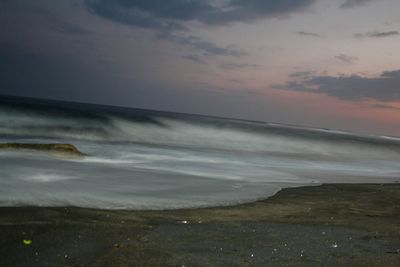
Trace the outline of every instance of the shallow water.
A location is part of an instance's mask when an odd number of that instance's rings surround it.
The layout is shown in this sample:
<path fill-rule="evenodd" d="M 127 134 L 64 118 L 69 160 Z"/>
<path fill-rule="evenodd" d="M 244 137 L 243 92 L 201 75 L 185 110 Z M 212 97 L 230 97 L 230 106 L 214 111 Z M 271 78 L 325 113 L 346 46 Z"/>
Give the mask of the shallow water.
<path fill-rule="evenodd" d="M 188 207 L 213 206 L 241 203 L 271 196 L 281 188 L 324 183 L 388 183 L 398 181 L 400 176 L 400 140 L 396 138 L 360 135 L 324 129 L 311 129 L 274 124 L 162 112 L 47 101 L 2 99 L 0 103 L 0 142 L 55 143 L 71 143 L 88 156 L 83 159 L 54 157 L 40 152 L 18 151 L 0 151 L 0 206 L 36 205 L 41 206 L 74 206 L 100 208 L 143 209 L 168 209 Z"/>

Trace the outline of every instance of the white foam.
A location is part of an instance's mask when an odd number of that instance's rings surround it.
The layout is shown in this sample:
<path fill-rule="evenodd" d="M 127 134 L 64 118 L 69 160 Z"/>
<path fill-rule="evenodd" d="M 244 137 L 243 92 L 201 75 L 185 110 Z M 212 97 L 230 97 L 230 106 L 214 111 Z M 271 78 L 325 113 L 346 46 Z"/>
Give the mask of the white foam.
<path fill-rule="evenodd" d="M 110 116 L 101 121 L 90 118 L 57 117 L 38 113 L 14 112 L 7 114 L 0 107 L 0 142 L 72 143 L 89 156 L 82 159 L 64 158 L 54 158 L 47 154 L 11 152 L 0 152 L 0 206 L 15 205 L 35 205 L 58 206 L 69 205 L 98 208 L 166 209 L 175 208 L 213 206 L 240 203 L 270 196 L 281 188 L 321 183 L 348 182 L 354 183 L 373 182 L 396 182 L 400 175 L 400 161 L 399 140 L 388 137 L 376 137 L 380 142 L 370 142 L 368 138 L 345 133 L 336 133 L 329 130 L 329 134 L 317 129 L 311 134 L 293 127 L 283 126 L 271 130 L 272 124 L 263 128 L 262 124 L 253 125 L 247 122 L 240 126 L 219 124 L 213 122 L 165 118 L 153 118 L 153 122 L 143 123 L 116 116 Z M 2 134 L 10 134 L 9 138 L 1 138 Z M 335 134 L 340 134 L 339 138 L 331 138 Z"/>
<path fill-rule="evenodd" d="M 78 162 L 94 163 L 107 164 L 130 164 L 143 163 L 144 161 L 125 160 L 121 159 L 104 158 L 98 157 L 92 157 L 88 156 L 83 159 L 66 158 L 66 160 Z"/>
<path fill-rule="evenodd" d="M 39 174 L 27 175 L 26 175 L 20 178 L 23 180 L 31 182 L 44 183 L 55 182 L 69 180 L 75 179 L 79 179 L 79 177 L 77 176 L 69 176 L 53 173 L 37 173 Z"/>

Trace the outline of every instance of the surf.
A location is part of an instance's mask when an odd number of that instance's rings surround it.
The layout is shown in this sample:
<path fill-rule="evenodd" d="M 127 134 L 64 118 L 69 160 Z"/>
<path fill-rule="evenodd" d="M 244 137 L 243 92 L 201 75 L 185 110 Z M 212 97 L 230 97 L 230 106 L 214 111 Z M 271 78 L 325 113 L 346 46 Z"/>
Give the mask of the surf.
<path fill-rule="evenodd" d="M 174 113 L 71 103 L 61 103 L 49 101 L 24 103 L 0 100 L 0 143 L 28 143 L 39 144 L 56 143 L 73 144 L 86 156 L 82 159 L 70 158 L 57 158 L 50 155 L 33 153 L 29 151 L 0 151 L 0 206 L 32 205 L 37 206 L 72 206 L 98 208 L 147 209 L 168 209 L 227 205 L 252 201 L 271 196 L 282 188 L 325 183 L 363 183 L 370 182 L 385 183 L 398 182 L 400 175 L 400 139 L 357 134 L 341 131 L 211 117 Z"/>

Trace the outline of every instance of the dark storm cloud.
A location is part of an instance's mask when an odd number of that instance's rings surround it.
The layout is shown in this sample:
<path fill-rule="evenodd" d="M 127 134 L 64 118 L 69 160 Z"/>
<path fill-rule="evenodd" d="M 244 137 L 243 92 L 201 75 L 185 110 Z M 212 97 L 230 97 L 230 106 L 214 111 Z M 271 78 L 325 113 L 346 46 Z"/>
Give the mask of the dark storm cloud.
<path fill-rule="evenodd" d="M 337 77 L 333 76 L 314 76 L 308 79 L 300 81 L 291 81 L 283 85 L 274 85 L 273 87 L 277 89 L 282 89 L 305 92 L 323 94 L 345 100 L 358 101 L 366 99 L 373 99 L 381 101 L 400 101 L 400 70 L 396 70 L 394 71 L 387 71 L 382 73 L 379 77 L 371 78 L 363 77 L 358 75 L 346 76 L 341 76 Z"/>
<path fill-rule="evenodd" d="M 349 56 L 344 54 L 340 54 L 336 56 L 335 55 L 335 59 L 336 59 L 342 62 L 342 63 L 350 65 L 351 64 L 358 60 L 358 58 L 357 57 Z"/>
<path fill-rule="evenodd" d="M 359 38 L 369 37 L 374 38 L 380 38 L 384 37 L 395 36 L 400 34 L 398 31 L 385 31 L 387 32 L 371 31 L 373 32 L 362 33 L 358 33 L 354 35 L 354 37 Z"/>
<path fill-rule="evenodd" d="M 234 47 L 222 47 L 208 41 L 201 40 L 197 37 L 191 36 L 185 36 L 189 31 L 186 24 L 189 21 L 195 21 L 200 22 L 206 25 L 222 25 L 237 22 L 250 22 L 258 19 L 272 17 L 282 17 L 294 12 L 300 11 L 310 6 L 317 0 L 231 0 L 222 6 L 218 5 L 218 1 L 194 0 L 189 1 L 185 0 L 172 0 L 168 1 L 162 0 L 86 0 L 85 2 L 89 9 L 95 14 L 112 21 L 147 29 L 156 30 L 158 38 L 163 38 L 173 42 L 188 46 L 212 55 L 238 57 L 246 55 L 246 53 Z"/>
<path fill-rule="evenodd" d="M 116 3 L 122 7 L 127 8 L 132 8 L 146 12 L 150 13 L 156 17 L 171 19 L 184 20 L 191 20 L 199 17 L 203 14 L 211 11 L 214 9 L 207 1 L 201 0 L 192 0 L 190 1 L 184 0 L 122 0 L 99 0 L 103 5 L 106 3 Z"/>
<path fill-rule="evenodd" d="M 372 0 L 346 0 L 342 5 L 341 3 L 341 8 L 352 8 L 367 4 L 368 3 L 374 1 Z"/>
<path fill-rule="evenodd" d="M 299 31 L 295 33 L 297 33 L 297 34 L 305 36 L 316 37 L 321 37 L 323 36 L 317 33 L 303 31 Z"/>
<path fill-rule="evenodd" d="M 213 12 L 205 13 L 199 20 L 206 24 L 212 24 L 221 25 L 236 22 L 251 22 L 259 19 L 283 17 L 293 13 L 302 11 L 311 6 L 317 0 L 232 0 L 222 9 L 215 9 Z"/>
<path fill-rule="evenodd" d="M 191 21 L 199 21 L 205 24 L 211 24 L 220 25 L 235 22 L 246 22 L 253 21 L 257 19 L 272 17 L 279 17 L 287 15 L 291 13 L 301 11 L 313 4 L 317 0 L 232 0 L 221 6 L 216 1 L 196 0 L 189 1 L 185 0 L 172 0 L 168 1 L 158 0 L 86 0 L 86 5 L 97 14 L 108 19 L 140 27 L 160 29 L 173 29 L 177 27 L 183 27 L 180 22 Z"/>
<path fill-rule="evenodd" d="M 90 9 L 96 14 L 103 17 L 116 22 L 127 24 L 143 28 L 163 30 L 182 30 L 183 27 L 171 20 L 168 20 L 168 15 L 162 16 L 157 15 L 163 10 L 159 8 L 159 1 L 147 1 L 150 3 L 154 3 L 153 12 L 151 12 L 151 4 L 143 5 L 145 1 L 133 1 L 111 0 L 97 0 L 91 1 L 87 0 L 85 2 Z M 164 9 L 164 12 L 169 11 L 168 9 Z M 165 2 L 160 6 L 165 6 Z"/>

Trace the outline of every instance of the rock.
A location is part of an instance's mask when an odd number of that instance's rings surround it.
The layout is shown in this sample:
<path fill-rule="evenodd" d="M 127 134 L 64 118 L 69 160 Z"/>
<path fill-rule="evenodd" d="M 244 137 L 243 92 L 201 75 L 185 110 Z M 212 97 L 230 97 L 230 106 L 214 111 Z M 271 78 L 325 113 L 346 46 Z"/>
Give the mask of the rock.
<path fill-rule="evenodd" d="M 54 153 L 58 155 L 75 156 L 79 156 L 81 157 L 86 155 L 84 154 L 77 149 L 74 145 L 70 144 L 44 144 L 22 143 L 6 143 L 4 144 L 0 144 L 0 149 L 24 150 L 34 150 L 46 152 L 50 153 Z"/>

